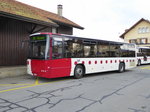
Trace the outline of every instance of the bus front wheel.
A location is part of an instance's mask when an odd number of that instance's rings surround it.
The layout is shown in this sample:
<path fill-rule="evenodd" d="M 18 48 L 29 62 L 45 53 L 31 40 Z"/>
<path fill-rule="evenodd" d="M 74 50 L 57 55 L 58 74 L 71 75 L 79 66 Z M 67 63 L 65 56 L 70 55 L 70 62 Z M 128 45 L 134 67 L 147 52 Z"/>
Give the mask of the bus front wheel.
<path fill-rule="evenodd" d="M 78 65 L 75 67 L 74 74 L 74 78 L 78 79 L 83 77 L 84 73 L 85 75 L 84 68 L 82 65 Z"/>
<path fill-rule="evenodd" d="M 121 73 L 125 71 L 125 64 L 124 63 L 120 63 L 119 66 L 119 70 L 118 68 L 119 73 Z"/>

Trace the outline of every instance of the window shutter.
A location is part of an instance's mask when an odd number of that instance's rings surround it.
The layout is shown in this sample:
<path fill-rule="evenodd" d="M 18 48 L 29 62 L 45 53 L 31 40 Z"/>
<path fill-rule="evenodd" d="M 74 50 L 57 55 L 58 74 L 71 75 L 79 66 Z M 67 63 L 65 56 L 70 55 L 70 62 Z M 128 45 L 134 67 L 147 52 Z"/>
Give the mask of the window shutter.
<path fill-rule="evenodd" d="M 148 43 L 148 39 L 146 37 L 145 42 Z"/>
<path fill-rule="evenodd" d="M 131 43 L 131 40 L 129 40 L 129 43 Z"/>

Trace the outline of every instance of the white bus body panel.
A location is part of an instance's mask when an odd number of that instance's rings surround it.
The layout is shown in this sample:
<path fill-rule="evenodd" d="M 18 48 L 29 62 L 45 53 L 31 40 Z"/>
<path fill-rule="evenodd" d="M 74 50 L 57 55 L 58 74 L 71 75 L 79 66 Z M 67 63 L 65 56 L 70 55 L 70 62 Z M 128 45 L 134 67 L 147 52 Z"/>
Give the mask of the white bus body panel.
<path fill-rule="evenodd" d="M 142 57 L 137 57 L 137 61 L 140 60 L 141 60 L 141 64 L 150 64 L 150 56 L 147 56 L 147 61 L 144 61 L 144 57 L 140 56 Z"/>
<path fill-rule="evenodd" d="M 121 58 L 115 57 L 117 58 L 72 58 L 72 59 L 71 63 L 72 62 L 71 66 L 72 64 L 71 72 L 70 76 L 73 76 L 74 74 L 74 70 L 77 64 L 83 64 L 85 67 L 85 69 L 86 73 L 84 74 L 95 73 L 109 71 L 114 71 L 119 69 L 119 64 L 120 62 L 124 62 L 125 64 L 125 69 L 130 69 L 136 67 L 137 63 L 136 59 L 135 57 L 131 58 Z"/>

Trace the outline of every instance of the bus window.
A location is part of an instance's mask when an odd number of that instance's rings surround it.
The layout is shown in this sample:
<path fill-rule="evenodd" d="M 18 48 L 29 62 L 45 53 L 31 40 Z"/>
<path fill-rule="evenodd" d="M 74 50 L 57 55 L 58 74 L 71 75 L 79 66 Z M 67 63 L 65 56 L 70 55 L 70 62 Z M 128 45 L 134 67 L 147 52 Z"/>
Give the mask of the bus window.
<path fill-rule="evenodd" d="M 83 50 L 84 48 L 84 57 L 96 57 L 97 55 L 97 45 L 94 45 L 97 43 L 91 44 L 90 40 L 88 43 L 85 43 L 85 41 L 83 46 L 84 46 Z"/>
<path fill-rule="evenodd" d="M 144 52 L 146 56 L 150 56 L 150 49 L 144 49 L 143 52 Z"/>
<path fill-rule="evenodd" d="M 36 36 L 31 36 L 30 38 L 31 40 L 30 45 L 30 49 L 29 58 L 32 59 L 48 59 L 49 57 L 49 36 L 45 35 L 40 35 Z"/>
<path fill-rule="evenodd" d="M 150 56 L 150 49 L 147 49 L 147 56 Z"/>
<path fill-rule="evenodd" d="M 109 48 L 110 46 L 110 54 L 109 52 L 110 56 L 111 57 L 119 57 L 120 55 L 120 44 L 114 43 L 110 43 Z"/>
<path fill-rule="evenodd" d="M 97 55 L 97 46 L 95 42 L 94 44 L 89 45 L 91 46 L 90 54 L 90 57 L 96 57 Z"/>
<path fill-rule="evenodd" d="M 120 47 L 120 56 L 123 57 L 129 57 L 129 52 L 127 44 L 122 44 Z"/>
<path fill-rule="evenodd" d="M 83 57 L 83 47 L 82 40 L 78 39 L 74 39 L 72 45 L 72 51 L 73 57 Z"/>
<path fill-rule="evenodd" d="M 134 45 L 124 44 L 121 46 L 120 45 L 121 51 L 121 57 L 135 57 L 135 46 Z"/>
<path fill-rule="evenodd" d="M 137 56 L 142 56 L 142 49 L 140 47 L 137 52 Z"/>
<path fill-rule="evenodd" d="M 148 48 L 138 48 L 137 56 L 145 56 L 143 55 L 147 56 L 150 56 L 150 49 Z"/>
<path fill-rule="evenodd" d="M 67 58 L 71 58 L 73 53 L 73 46 L 72 43 L 73 45 L 72 39 L 65 37 L 64 38 L 64 57 Z"/>
<path fill-rule="evenodd" d="M 85 40 L 83 40 L 83 44 L 84 48 L 83 46 L 84 52 L 84 57 L 96 57 L 97 55 L 97 46 L 95 41 Z"/>
<path fill-rule="evenodd" d="M 44 59 L 45 55 L 45 51 L 46 45 L 45 47 L 46 43 L 47 42 L 34 42 L 33 44 L 32 42 L 33 53 L 33 57 L 42 58 Z"/>
<path fill-rule="evenodd" d="M 70 58 L 83 57 L 83 49 L 82 40 L 78 39 L 69 38 L 65 37 L 64 40 L 64 57 L 66 58 Z"/>
<path fill-rule="evenodd" d="M 52 56 L 53 59 L 58 59 L 63 57 L 63 45 L 62 38 L 56 37 L 54 37 L 53 40 L 52 54 Z"/>
<path fill-rule="evenodd" d="M 85 47 L 84 45 L 84 57 L 89 57 L 90 55 L 90 51 L 91 47 L 86 45 Z"/>
<path fill-rule="evenodd" d="M 100 57 L 109 57 L 109 43 L 107 42 L 102 42 L 104 41 L 98 43 L 98 49 L 97 56 Z"/>
<path fill-rule="evenodd" d="M 73 43 L 73 57 L 82 57 L 83 55 L 83 48 L 81 44 L 79 43 Z"/>

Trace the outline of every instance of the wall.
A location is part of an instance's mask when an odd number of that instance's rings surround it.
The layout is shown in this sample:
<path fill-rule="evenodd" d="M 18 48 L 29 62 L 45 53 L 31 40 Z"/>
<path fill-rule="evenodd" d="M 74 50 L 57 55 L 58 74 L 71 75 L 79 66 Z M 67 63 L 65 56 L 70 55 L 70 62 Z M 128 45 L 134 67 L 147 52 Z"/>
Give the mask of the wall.
<path fill-rule="evenodd" d="M 28 38 L 31 32 L 33 27 L 34 27 L 34 24 L 32 23 L 25 22 L 17 20 L 4 17 L 0 16 L 0 66 L 8 66 L 21 65 L 25 65 L 28 53 L 28 45 L 29 44 L 25 43 L 23 49 L 22 46 L 22 41 L 30 39 Z M 70 27 L 68 27 L 61 25 L 60 26 L 58 29 L 58 33 L 67 34 L 73 35 L 72 34 L 72 28 Z M 52 30 L 51 26 L 47 28 L 40 31 L 38 32 L 51 32 Z M 38 25 L 34 31 L 36 31 L 44 27 Z"/>
<path fill-rule="evenodd" d="M 28 37 L 29 33 L 27 32 L 27 28 L 30 27 L 30 24 L 26 24 L 22 22 L 12 19 L 5 18 L 1 18 L 0 25 L 1 26 L 0 29 L 0 66 L 4 66 L 9 65 L 9 66 L 14 65 L 21 65 L 26 63 L 27 51 L 26 46 L 25 49 L 22 49 L 21 46 L 22 40 L 26 40 Z"/>
<path fill-rule="evenodd" d="M 124 36 L 124 38 L 125 42 L 129 42 L 130 39 L 135 39 L 144 38 L 148 38 L 148 43 L 150 43 L 150 32 L 146 33 L 138 33 L 138 29 L 141 27 L 149 27 L 150 29 L 150 24 L 144 21 L 143 21 L 137 25 Z"/>
<path fill-rule="evenodd" d="M 65 34 L 72 35 L 73 33 L 73 28 L 71 27 L 67 27 L 63 25 L 60 25 L 57 30 L 58 30 L 57 33 Z"/>

